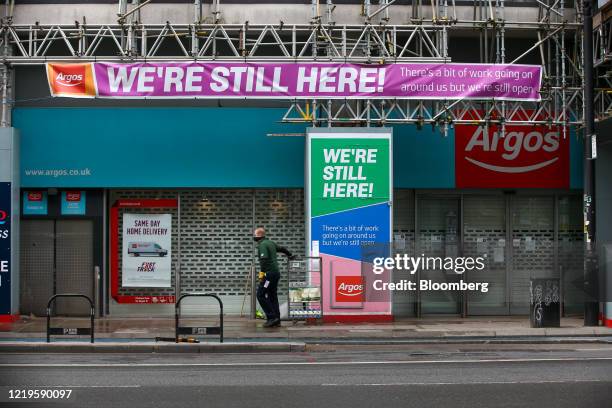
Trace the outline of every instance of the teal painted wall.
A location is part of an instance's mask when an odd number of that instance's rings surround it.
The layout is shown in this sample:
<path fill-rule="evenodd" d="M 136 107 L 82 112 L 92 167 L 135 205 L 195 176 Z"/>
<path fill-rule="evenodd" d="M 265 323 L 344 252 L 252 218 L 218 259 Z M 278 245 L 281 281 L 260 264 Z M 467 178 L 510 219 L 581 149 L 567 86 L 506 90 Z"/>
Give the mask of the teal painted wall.
<path fill-rule="evenodd" d="M 256 188 L 302 188 L 304 181 L 304 137 L 268 137 L 268 133 L 304 133 L 305 126 L 279 123 L 286 110 L 275 108 L 14 108 L 13 123 L 21 132 L 21 170 L 23 187 L 181 188 L 199 187 Z M 455 188 L 455 138 L 452 129 L 446 137 L 426 125 L 421 131 L 412 125 L 398 125 L 394 127 L 394 187 L 399 188 Z M 582 187 L 581 144 L 572 135 L 571 150 L 571 188 Z"/>

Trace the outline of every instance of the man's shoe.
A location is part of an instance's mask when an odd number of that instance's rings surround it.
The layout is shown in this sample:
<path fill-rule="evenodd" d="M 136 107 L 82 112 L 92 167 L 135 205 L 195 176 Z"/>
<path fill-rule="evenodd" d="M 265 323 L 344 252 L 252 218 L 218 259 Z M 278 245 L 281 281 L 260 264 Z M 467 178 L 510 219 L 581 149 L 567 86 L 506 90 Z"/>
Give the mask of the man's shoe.
<path fill-rule="evenodd" d="M 280 327 L 281 325 L 281 319 L 279 318 L 274 320 L 272 326 L 270 327 Z"/>
<path fill-rule="evenodd" d="M 263 325 L 264 329 L 265 328 L 273 327 L 274 323 L 276 320 L 277 319 L 273 319 L 271 320 L 267 320 Z"/>

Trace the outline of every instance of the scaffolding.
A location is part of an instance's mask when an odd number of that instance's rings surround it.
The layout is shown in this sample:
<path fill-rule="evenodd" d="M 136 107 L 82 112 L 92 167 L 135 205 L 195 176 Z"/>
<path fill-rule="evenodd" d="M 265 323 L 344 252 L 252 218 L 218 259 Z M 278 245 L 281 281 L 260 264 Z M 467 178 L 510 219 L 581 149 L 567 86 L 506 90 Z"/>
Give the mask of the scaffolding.
<path fill-rule="evenodd" d="M 397 5 L 395 0 L 364 1 L 354 7 L 362 22 L 358 24 L 339 24 L 334 21 L 336 6 L 331 0 L 311 2 L 311 19 L 301 24 L 287 24 L 282 21 L 268 24 L 224 24 L 220 0 L 212 0 L 209 15 L 204 15 L 202 0 L 193 0 L 193 23 L 149 24 L 141 20 L 141 11 L 150 1 L 120 0 L 116 24 L 92 24 L 84 19 L 71 25 L 13 24 L 13 0 L 8 0 L 2 24 L 2 68 L 1 72 L 3 107 L 2 126 L 9 124 L 11 69 L 19 65 L 39 65 L 49 61 L 75 62 L 104 61 L 126 62 L 165 61 L 263 60 L 288 62 L 305 61 L 325 61 L 376 64 L 400 62 L 450 62 L 449 41 L 453 38 L 471 41 L 479 53 L 480 63 L 521 63 L 535 56 L 544 69 L 540 102 L 514 102 L 491 99 L 475 100 L 407 100 L 403 99 L 369 100 L 292 100 L 281 120 L 288 123 L 309 123 L 315 126 L 376 126 L 399 123 L 437 126 L 445 134 L 456 124 L 498 125 L 504 135 L 506 125 L 544 125 L 562 128 L 564 137 L 569 127 L 580 127 L 584 124 L 582 32 L 581 1 L 555 0 L 534 0 L 528 4 L 536 12 L 530 21 L 516 21 L 506 16 L 505 0 L 483 0 L 463 1 L 460 6 L 453 0 L 412 0 L 407 24 L 390 24 L 390 14 Z M 606 70 L 599 80 L 604 86 L 595 91 L 597 118 L 604 119 L 611 113 L 610 80 Z M 594 33 L 599 49 L 596 58 L 609 62 L 610 22 L 598 26 Z M 507 49 L 508 40 L 520 44 L 522 52 L 509 59 Z"/>
<path fill-rule="evenodd" d="M 602 121 L 612 117 L 612 12 L 612 6 L 609 2 L 594 18 L 594 34 L 593 38 L 594 60 L 594 66 L 598 89 L 596 91 L 594 99 L 596 120 Z"/>

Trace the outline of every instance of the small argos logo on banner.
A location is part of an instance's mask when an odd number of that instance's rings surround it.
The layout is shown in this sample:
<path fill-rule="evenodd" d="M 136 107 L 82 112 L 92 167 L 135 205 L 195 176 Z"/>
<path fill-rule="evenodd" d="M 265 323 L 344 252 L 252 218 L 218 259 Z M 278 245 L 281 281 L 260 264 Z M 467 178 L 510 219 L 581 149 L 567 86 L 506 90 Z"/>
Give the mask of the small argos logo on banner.
<path fill-rule="evenodd" d="M 336 302 L 365 302 L 365 285 L 363 276 L 336 276 L 335 282 L 336 294 Z"/>
<path fill-rule="evenodd" d="M 51 95 L 55 97 L 59 96 L 70 97 L 82 97 L 87 98 L 96 96 L 92 66 L 91 63 L 83 63 L 79 64 L 47 64 L 47 74 Z"/>
<path fill-rule="evenodd" d="M 457 125 L 455 133 L 455 148 L 456 188 L 569 188 L 569 132 L 564 140 L 561 128 L 542 126 L 506 126 L 506 133 L 502 135 L 500 129 L 492 126 L 486 132 L 484 127 L 469 125 Z"/>
<path fill-rule="evenodd" d="M 4 225 L 6 222 L 8 217 L 8 213 L 6 211 L 2 210 L 0 210 L 0 225 Z"/>

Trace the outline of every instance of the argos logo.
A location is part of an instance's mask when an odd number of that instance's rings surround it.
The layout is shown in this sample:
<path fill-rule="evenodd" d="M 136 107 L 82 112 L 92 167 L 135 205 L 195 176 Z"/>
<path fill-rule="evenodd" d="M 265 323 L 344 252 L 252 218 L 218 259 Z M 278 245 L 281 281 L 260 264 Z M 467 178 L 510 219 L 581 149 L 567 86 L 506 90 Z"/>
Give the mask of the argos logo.
<path fill-rule="evenodd" d="M 95 97 L 96 94 L 94 85 L 92 65 L 90 63 L 80 64 L 50 64 L 47 64 L 47 74 L 50 90 L 52 96 L 88 97 Z"/>
<path fill-rule="evenodd" d="M 40 202 L 43 200 L 43 196 L 42 192 L 38 191 L 32 191 L 27 193 L 27 197 L 28 201 L 33 202 Z"/>
<path fill-rule="evenodd" d="M 67 191 L 66 194 L 66 201 L 71 202 L 80 202 L 81 200 L 81 192 L 79 191 Z"/>
<path fill-rule="evenodd" d="M 503 138 L 500 131 L 491 127 L 487 131 L 481 126 L 456 126 L 455 153 L 456 187 L 461 188 L 491 187 L 496 188 L 530 188 L 534 187 L 551 188 L 569 188 L 569 134 L 564 140 L 559 128 L 549 128 L 545 126 L 507 126 Z"/>
<path fill-rule="evenodd" d="M 544 133 L 534 130 L 529 132 L 519 131 L 508 132 L 502 139 L 498 132 L 488 133 L 481 126 L 474 133 L 465 149 L 466 152 L 472 152 L 476 147 L 488 152 L 494 152 L 500 149 L 502 158 L 508 161 L 513 161 L 519 156 L 522 150 L 526 152 L 536 152 L 541 149 L 547 152 L 553 152 L 559 149 L 559 133 L 555 131 L 551 131 Z M 493 165 L 472 159 L 466 153 L 466 159 L 477 166 L 494 171 L 505 173 L 520 173 L 527 172 L 538 169 L 551 164 L 558 160 L 557 157 L 527 166 L 514 166 L 510 163 L 506 166 Z"/>
<path fill-rule="evenodd" d="M 361 276 L 336 276 L 336 302 L 364 302 L 365 296 L 365 289 L 364 278 Z"/>
<path fill-rule="evenodd" d="M 70 87 L 77 86 L 82 84 L 84 79 L 84 74 L 67 74 L 60 71 L 55 79 L 57 84 Z"/>

